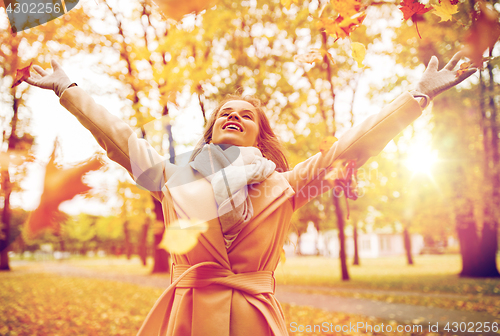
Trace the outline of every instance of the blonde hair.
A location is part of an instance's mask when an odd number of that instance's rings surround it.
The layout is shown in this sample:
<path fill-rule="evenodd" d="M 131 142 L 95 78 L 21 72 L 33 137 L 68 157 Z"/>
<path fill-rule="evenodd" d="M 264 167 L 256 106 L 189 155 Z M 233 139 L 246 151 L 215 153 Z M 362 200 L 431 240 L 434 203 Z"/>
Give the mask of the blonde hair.
<path fill-rule="evenodd" d="M 276 164 L 276 171 L 281 172 L 289 171 L 289 165 L 285 155 L 283 145 L 271 128 L 269 121 L 263 110 L 261 101 L 257 98 L 251 96 L 227 95 L 218 105 L 208 120 L 203 133 L 202 137 L 195 147 L 190 161 L 194 160 L 194 158 L 201 150 L 204 145 L 211 142 L 213 133 L 213 128 L 219 112 L 223 105 L 229 101 L 238 100 L 243 100 L 253 105 L 256 109 L 259 121 L 259 132 L 257 138 L 258 147 L 261 151 L 264 157 L 272 161 Z"/>

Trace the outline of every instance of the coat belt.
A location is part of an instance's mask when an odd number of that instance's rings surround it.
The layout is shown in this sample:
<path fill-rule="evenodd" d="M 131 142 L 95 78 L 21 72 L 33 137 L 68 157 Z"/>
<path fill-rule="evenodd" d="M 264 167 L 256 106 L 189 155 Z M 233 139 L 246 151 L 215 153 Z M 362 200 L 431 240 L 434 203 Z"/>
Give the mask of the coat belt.
<path fill-rule="evenodd" d="M 274 295 L 275 287 L 274 271 L 260 271 L 240 273 L 235 273 L 215 262 L 203 262 L 193 265 L 178 265 L 172 264 L 171 275 L 171 284 L 156 302 L 136 336 L 163 336 L 167 334 L 169 311 L 172 307 L 176 288 L 199 288 L 211 285 L 221 285 L 231 289 L 235 289 L 255 297 L 259 305 L 268 312 L 265 316 L 274 335 L 287 335 L 286 327 L 282 315 L 266 300 L 261 301 L 258 294 L 268 293 Z M 199 326 L 203 330 L 192 331 L 192 335 L 212 335 L 229 336 L 230 310 L 231 300 L 213 309 L 212 314 L 216 313 L 220 314 L 219 321 L 225 321 L 216 325 Z M 206 332 L 211 328 L 217 330 L 212 332 Z"/>
<path fill-rule="evenodd" d="M 177 288 L 188 288 L 205 287 L 209 285 L 221 285 L 245 292 L 252 295 L 264 293 L 275 294 L 275 283 L 274 272 L 270 271 L 259 271 L 240 273 L 234 273 L 230 270 L 214 262 L 205 262 L 200 264 L 190 265 L 178 265 L 172 264 L 171 279 L 171 283 L 175 282 Z"/>

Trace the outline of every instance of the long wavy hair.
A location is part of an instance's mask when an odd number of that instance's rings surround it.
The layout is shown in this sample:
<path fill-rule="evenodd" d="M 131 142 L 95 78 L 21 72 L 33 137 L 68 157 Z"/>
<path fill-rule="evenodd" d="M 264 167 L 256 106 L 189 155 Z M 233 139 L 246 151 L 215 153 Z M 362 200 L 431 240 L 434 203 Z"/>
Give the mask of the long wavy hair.
<path fill-rule="evenodd" d="M 289 171 L 289 165 L 285 155 L 283 146 L 281 142 L 273 131 L 270 125 L 269 120 L 263 110 L 261 101 L 253 96 L 227 95 L 218 105 L 208 120 L 201 139 L 196 145 L 191 156 L 190 161 L 194 160 L 194 158 L 202 149 L 205 144 L 211 143 L 212 139 L 214 125 L 220 110 L 225 103 L 235 100 L 243 100 L 253 105 L 256 109 L 259 121 L 259 132 L 257 137 L 258 149 L 260 149 L 264 157 L 272 161 L 276 164 L 276 171 L 281 172 Z"/>

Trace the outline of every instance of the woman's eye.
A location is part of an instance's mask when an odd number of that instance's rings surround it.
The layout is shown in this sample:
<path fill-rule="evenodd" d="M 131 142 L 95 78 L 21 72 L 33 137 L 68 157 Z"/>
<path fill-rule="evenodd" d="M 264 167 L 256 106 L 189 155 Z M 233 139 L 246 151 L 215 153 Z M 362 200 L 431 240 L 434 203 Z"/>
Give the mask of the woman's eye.
<path fill-rule="evenodd" d="M 242 117 L 250 119 L 252 118 L 248 115 L 245 115 Z"/>

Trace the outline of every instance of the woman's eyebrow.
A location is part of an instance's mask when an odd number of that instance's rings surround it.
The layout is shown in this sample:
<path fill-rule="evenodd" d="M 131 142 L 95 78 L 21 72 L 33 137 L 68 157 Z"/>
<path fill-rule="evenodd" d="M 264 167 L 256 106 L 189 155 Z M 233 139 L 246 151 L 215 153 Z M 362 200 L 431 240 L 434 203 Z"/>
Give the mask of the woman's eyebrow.
<path fill-rule="evenodd" d="M 235 109 L 231 107 L 227 107 L 223 109 L 218 113 L 222 113 L 226 111 L 233 110 Z M 248 113 L 249 113 L 253 115 L 255 115 L 255 113 L 251 110 L 245 109 L 239 112 Z"/>

